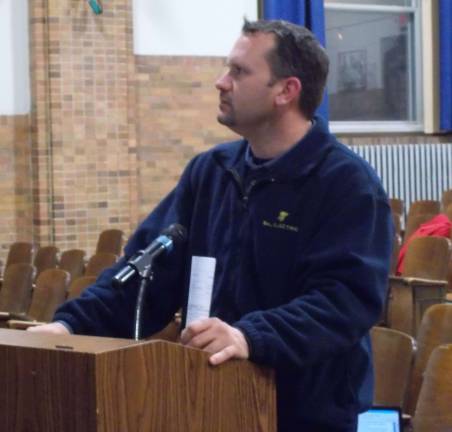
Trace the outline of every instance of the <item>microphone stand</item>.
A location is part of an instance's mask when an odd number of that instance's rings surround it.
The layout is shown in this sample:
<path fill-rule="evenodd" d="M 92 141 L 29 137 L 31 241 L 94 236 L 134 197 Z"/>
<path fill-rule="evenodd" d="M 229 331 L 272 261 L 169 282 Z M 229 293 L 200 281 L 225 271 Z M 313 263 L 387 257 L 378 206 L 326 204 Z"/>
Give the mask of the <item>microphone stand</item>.
<path fill-rule="evenodd" d="M 141 328 L 141 319 L 144 295 L 147 284 L 153 280 L 153 265 L 154 259 L 168 247 L 164 242 L 156 246 L 153 242 L 148 248 L 138 251 L 133 257 L 129 259 L 126 266 L 118 273 L 113 278 L 113 284 L 120 287 L 137 273 L 140 278 L 140 283 L 135 310 L 134 335 L 134 340 L 140 340 Z"/>
<path fill-rule="evenodd" d="M 146 250 L 140 252 L 135 256 L 129 260 L 129 264 L 133 267 L 140 278 L 140 284 L 137 299 L 135 311 L 134 336 L 134 340 L 140 340 L 141 332 L 141 320 L 144 296 L 147 284 L 153 280 L 153 265 L 155 256 L 146 249 Z M 159 248 L 164 249 L 164 244 Z"/>
<path fill-rule="evenodd" d="M 147 284 L 153 280 L 153 272 L 152 261 L 150 261 L 148 266 L 145 267 L 144 270 L 139 272 L 140 280 L 139 292 L 138 293 L 135 311 L 134 336 L 134 340 L 139 341 L 141 333 L 141 317 L 142 313 L 143 305 L 144 294 L 146 289 Z"/>
<path fill-rule="evenodd" d="M 174 242 L 184 241 L 186 238 L 186 230 L 181 224 L 171 224 L 164 232 L 146 248 L 144 250 L 140 250 L 127 261 L 126 266 L 113 276 L 112 281 L 112 285 L 119 288 L 129 280 L 138 272 L 140 279 L 140 283 L 135 311 L 134 340 L 140 340 L 141 328 L 141 318 L 143 306 L 144 295 L 147 284 L 153 280 L 153 265 L 154 261 L 159 255 L 172 250 Z"/>

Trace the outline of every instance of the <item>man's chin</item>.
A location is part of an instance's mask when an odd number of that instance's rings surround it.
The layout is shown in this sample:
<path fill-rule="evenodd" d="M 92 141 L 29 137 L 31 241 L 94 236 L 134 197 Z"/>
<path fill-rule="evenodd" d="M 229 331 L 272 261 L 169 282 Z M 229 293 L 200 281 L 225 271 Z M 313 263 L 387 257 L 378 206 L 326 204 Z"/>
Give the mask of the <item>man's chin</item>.
<path fill-rule="evenodd" d="M 232 127 L 236 124 L 235 123 L 234 119 L 230 116 L 225 115 L 221 113 L 220 112 L 217 116 L 217 121 L 221 124 L 228 127 Z"/>

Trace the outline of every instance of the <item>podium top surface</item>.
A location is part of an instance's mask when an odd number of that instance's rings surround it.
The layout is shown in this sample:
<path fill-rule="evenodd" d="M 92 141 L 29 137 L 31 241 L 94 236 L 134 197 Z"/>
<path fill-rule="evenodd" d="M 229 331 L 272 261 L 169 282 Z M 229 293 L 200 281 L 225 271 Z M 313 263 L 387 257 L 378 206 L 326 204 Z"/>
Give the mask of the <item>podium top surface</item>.
<path fill-rule="evenodd" d="M 150 342 L 146 341 L 137 341 L 130 339 L 124 339 L 88 336 L 74 335 L 57 335 L 38 333 L 34 333 L 22 330 L 18 330 L 0 329 L 0 346 L 10 346 L 54 350 L 72 351 L 83 353 L 99 354 L 101 353 L 137 345 Z"/>

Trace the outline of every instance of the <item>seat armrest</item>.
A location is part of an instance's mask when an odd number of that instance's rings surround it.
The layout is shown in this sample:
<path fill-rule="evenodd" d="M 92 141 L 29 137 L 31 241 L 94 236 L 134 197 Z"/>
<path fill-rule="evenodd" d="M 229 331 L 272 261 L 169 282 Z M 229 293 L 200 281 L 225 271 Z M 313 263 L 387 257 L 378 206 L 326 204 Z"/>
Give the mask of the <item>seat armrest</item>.
<path fill-rule="evenodd" d="M 42 325 L 47 324 L 46 322 L 32 321 L 20 320 L 16 320 L 12 319 L 7 322 L 9 328 L 13 329 L 22 330 L 26 330 L 27 328 Z"/>
<path fill-rule="evenodd" d="M 393 283 L 402 283 L 410 285 L 416 284 L 417 285 L 423 285 L 436 286 L 441 287 L 439 286 L 447 285 L 448 282 L 444 280 L 429 279 L 423 278 L 408 277 L 394 276 L 390 276 L 389 281 Z"/>
<path fill-rule="evenodd" d="M 6 321 L 12 319 L 27 319 L 25 313 L 19 313 L 4 311 L 0 311 L 0 321 Z"/>
<path fill-rule="evenodd" d="M 0 311 L 0 321 L 6 321 L 10 319 L 11 317 L 9 312 L 4 311 Z"/>
<path fill-rule="evenodd" d="M 447 286 L 448 282 L 445 280 L 426 279 L 422 278 L 414 278 L 408 277 L 410 278 L 404 278 L 405 282 L 411 285 L 425 286 L 440 287 Z"/>

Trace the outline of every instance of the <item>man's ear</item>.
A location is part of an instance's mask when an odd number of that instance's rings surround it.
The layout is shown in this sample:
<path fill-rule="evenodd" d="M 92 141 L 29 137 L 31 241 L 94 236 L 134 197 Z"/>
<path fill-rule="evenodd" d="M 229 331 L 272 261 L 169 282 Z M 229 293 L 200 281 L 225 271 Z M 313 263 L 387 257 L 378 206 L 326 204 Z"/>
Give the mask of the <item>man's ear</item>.
<path fill-rule="evenodd" d="M 291 102 L 298 99 L 301 93 L 302 89 L 302 85 L 300 80 L 296 77 L 288 77 L 281 82 L 281 88 L 280 92 L 276 95 L 275 100 L 276 105 L 280 106 L 289 104 Z"/>

